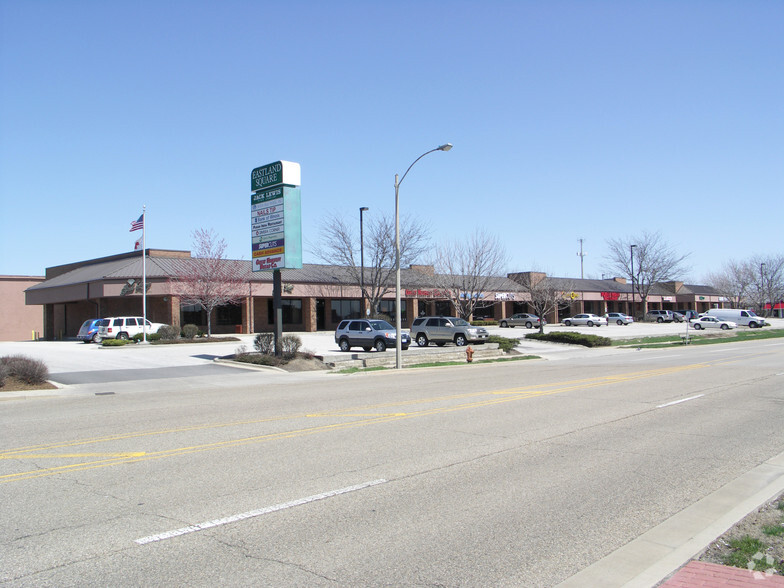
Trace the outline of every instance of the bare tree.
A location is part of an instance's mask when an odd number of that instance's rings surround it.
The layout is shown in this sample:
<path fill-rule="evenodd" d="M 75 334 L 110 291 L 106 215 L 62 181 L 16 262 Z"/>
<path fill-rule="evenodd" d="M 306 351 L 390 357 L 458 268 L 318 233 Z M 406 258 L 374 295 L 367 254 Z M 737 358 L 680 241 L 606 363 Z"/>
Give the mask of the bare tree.
<path fill-rule="evenodd" d="M 458 317 L 468 319 L 477 307 L 492 305 L 494 301 L 484 301 L 484 295 L 491 290 L 494 283 L 498 281 L 498 276 L 504 272 L 507 261 L 507 255 L 504 247 L 496 236 L 488 233 L 484 230 L 478 229 L 469 238 L 458 238 L 450 242 L 445 243 L 437 248 L 433 265 L 435 269 L 435 283 L 439 288 L 448 292 L 449 298 Z"/>
<path fill-rule="evenodd" d="M 643 303 L 643 316 L 647 313 L 647 299 L 652 288 L 656 283 L 668 281 L 674 279 L 681 273 L 686 271 L 685 261 L 689 255 L 677 252 L 674 247 L 665 242 L 659 232 L 651 233 L 646 231 L 641 235 L 634 237 L 611 239 L 606 242 L 609 250 L 605 258 L 609 270 L 617 275 L 629 276 L 633 280 L 634 288 Z M 634 245 L 634 268 L 631 267 L 631 249 Z"/>
<path fill-rule="evenodd" d="M 570 299 L 567 298 L 568 293 L 573 292 L 575 288 L 574 284 L 571 280 L 550 278 L 543 272 L 531 271 L 519 273 L 509 274 L 509 278 L 519 283 L 530 297 L 528 304 L 536 315 L 543 319 L 551 315 L 557 315 L 560 309 L 569 305 Z M 543 333 L 544 322 L 540 321 L 539 333 Z"/>
<path fill-rule="evenodd" d="M 746 304 L 750 293 L 753 289 L 755 282 L 759 282 L 759 275 L 755 275 L 754 269 L 749 261 L 742 261 L 728 260 L 720 270 L 709 274 L 706 278 L 706 283 L 718 291 L 720 295 L 727 298 L 733 308 L 740 308 Z"/>
<path fill-rule="evenodd" d="M 784 298 L 784 255 L 772 255 L 768 256 L 756 255 L 751 258 L 739 262 L 732 260 L 728 262 L 717 272 L 709 274 L 705 281 L 717 290 L 723 296 L 729 299 L 732 308 L 755 307 L 762 316 L 769 316 L 775 304 Z M 769 302 L 771 307 L 765 308 Z"/>
<path fill-rule="evenodd" d="M 315 255 L 325 263 L 343 266 L 354 284 L 364 284 L 363 293 L 375 313 L 381 299 L 395 288 L 394 276 L 396 268 L 395 227 L 394 218 L 373 215 L 365 224 L 364 233 L 364 277 L 360 280 L 361 274 L 359 229 L 343 215 L 333 214 L 323 220 L 319 233 L 319 242 L 314 248 Z M 428 246 L 427 230 L 420 222 L 406 218 L 401 221 L 400 232 L 400 267 L 414 263 L 424 252 Z"/>
<path fill-rule="evenodd" d="M 770 316 L 776 303 L 781 302 L 784 298 L 784 255 L 777 255 L 761 256 L 757 255 L 749 261 L 750 268 L 757 274 L 757 279 L 754 281 L 759 283 L 756 295 L 760 312 L 765 317 Z M 765 307 L 770 302 L 770 309 Z"/>
<path fill-rule="evenodd" d="M 182 270 L 173 283 L 173 293 L 180 298 L 182 303 L 197 305 L 205 311 L 207 316 L 207 334 L 211 337 L 211 323 L 213 311 L 219 306 L 238 303 L 247 294 L 248 288 L 245 276 L 246 266 L 242 261 L 225 259 L 226 241 L 215 234 L 213 230 L 197 229 L 193 234 L 193 244 L 192 259 L 183 260 Z"/>

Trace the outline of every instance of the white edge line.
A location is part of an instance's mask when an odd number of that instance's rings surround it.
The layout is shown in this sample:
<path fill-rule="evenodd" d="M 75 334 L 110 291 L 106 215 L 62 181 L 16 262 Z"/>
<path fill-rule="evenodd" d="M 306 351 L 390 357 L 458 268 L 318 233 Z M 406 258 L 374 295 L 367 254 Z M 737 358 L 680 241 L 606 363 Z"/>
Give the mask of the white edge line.
<path fill-rule="evenodd" d="M 634 360 L 630 360 L 630 362 L 640 362 L 644 361 L 648 362 L 654 359 L 659 360 L 657 359 L 662 359 L 676 357 L 680 357 L 680 355 L 679 355 L 671 354 L 673 355 L 657 356 L 650 356 L 643 358 Z"/>
<path fill-rule="evenodd" d="M 656 408 L 662 408 L 678 404 L 699 398 L 704 396 L 706 394 L 699 394 L 699 395 L 683 399 L 678 400 L 657 406 Z"/>
<path fill-rule="evenodd" d="M 386 479 L 379 479 L 331 491 L 267 507 L 201 523 L 137 539 L 135 543 L 142 545 L 167 539 L 243 520 L 302 505 L 381 484 L 386 483 Z"/>

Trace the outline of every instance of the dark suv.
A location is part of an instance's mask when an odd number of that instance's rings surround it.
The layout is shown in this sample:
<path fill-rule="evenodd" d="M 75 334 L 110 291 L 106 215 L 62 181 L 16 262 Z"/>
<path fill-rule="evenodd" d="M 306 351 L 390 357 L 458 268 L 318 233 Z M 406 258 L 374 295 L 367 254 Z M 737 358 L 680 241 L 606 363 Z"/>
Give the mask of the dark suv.
<path fill-rule="evenodd" d="M 378 351 L 384 351 L 389 347 L 394 347 L 396 339 L 396 328 L 386 321 L 374 319 L 343 320 L 338 326 L 335 333 L 335 341 L 342 351 L 348 351 L 353 347 L 362 347 L 365 352 L 374 349 Z M 401 347 L 404 351 L 409 347 L 411 340 L 408 333 L 401 332 Z"/>
<path fill-rule="evenodd" d="M 483 327 L 473 326 L 464 319 L 446 316 L 428 316 L 415 318 L 411 328 L 411 335 L 418 345 L 423 347 L 428 345 L 431 341 L 442 347 L 446 342 L 453 342 L 458 346 L 463 346 L 470 342 L 484 343 L 488 338 L 490 333 Z"/>

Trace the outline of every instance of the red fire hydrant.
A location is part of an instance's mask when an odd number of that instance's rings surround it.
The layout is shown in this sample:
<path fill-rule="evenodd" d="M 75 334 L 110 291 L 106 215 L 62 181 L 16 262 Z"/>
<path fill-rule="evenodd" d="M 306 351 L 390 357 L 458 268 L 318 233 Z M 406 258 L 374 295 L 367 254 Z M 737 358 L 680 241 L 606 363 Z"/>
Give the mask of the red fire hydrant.
<path fill-rule="evenodd" d="M 469 345 L 466 349 L 466 359 L 468 363 L 471 363 L 472 361 L 473 356 L 474 352 L 473 348 Z"/>

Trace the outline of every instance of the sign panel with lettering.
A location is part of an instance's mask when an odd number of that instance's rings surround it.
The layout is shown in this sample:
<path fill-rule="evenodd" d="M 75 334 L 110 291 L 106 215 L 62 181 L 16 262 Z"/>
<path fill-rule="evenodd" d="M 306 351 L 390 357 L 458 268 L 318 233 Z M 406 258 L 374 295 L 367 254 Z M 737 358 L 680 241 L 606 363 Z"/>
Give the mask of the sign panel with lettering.
<path fill-rule="evenodd" d="M 299 163 L 280 161 L 253 169 L 251 176 L 252 193 L 251 198 L 251 245 L 252 271 L 302 268 L 300 175 Z"/>

